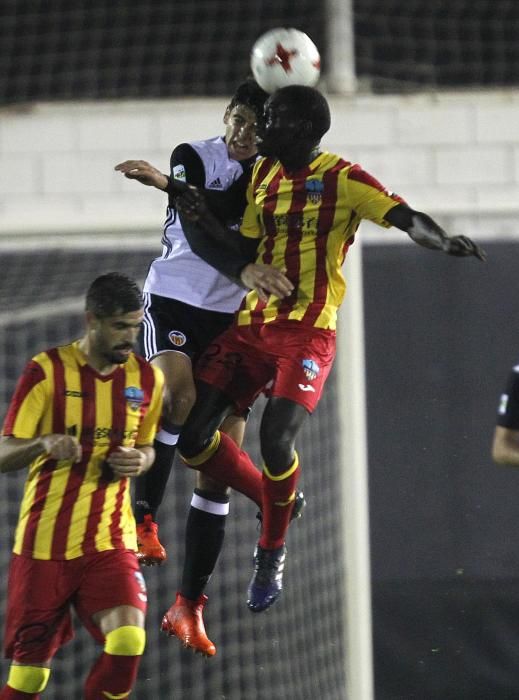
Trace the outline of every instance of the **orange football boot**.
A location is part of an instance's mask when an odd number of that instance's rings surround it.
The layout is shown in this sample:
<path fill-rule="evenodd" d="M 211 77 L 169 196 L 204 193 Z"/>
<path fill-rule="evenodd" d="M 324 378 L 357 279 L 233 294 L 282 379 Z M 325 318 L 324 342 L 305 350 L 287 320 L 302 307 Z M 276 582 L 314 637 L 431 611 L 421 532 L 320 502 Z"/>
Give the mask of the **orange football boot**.
<path fill-rule="evenodd" d="M 207 657 L 213 657 L 216 653 L 216 647 L 207 637 L 203 620 L 202 612 L 208 598 L 204 595 L 200 595 L 198 599 L 193 601 L 177 593 L 175 602 L 165 614 L 162 621 L 161 630 L 171 636 L 176 636 L 186 648 L 190 648 Z"/>
<path fill-rule="evenodd" d="M 161 565 L 167 558 L 166 551 L 158 539 L 158 525 L 152 520 L 152 516 L 149 514 L 144 516 L 144 521 L 137 524 L 137 543 L 138 549 L 137 554 L 137 558 L 140 564 L 146 566 Z"/>

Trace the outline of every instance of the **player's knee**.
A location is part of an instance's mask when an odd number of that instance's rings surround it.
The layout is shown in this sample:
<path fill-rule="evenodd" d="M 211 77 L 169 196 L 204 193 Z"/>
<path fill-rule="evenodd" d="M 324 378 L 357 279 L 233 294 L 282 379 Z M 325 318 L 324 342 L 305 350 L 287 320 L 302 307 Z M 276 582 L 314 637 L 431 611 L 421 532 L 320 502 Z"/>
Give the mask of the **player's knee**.
<path fill-rule="evenodd" d="M 261 436 L 261 451 L 264 462 L 273 469 L 273 473 L 278 471 L 286 469 L 286 465 L 290 464 L 293 458 L 295 441 L 293 436 L 289 432 L 269 431 L 262 431 Z"/>
<path fill-rule="evenodd" d="M 12 664 L 10 668 L 7 683 L 9 687 L 20 692 L 34 695 L 42 692 L 45 688 L 48 682 L 50 675 L 50 669 L 44 667 L 24 665 L 16 665 Z"/>
<path fill-rule="evenodd" d="M 146 642 L 146 634 L 143 628 L 133 625 L 125 625 L 117 628 L 106 634 L 104 650 L 108 654 L 115 656 L 139 656 L 143 654 Z"/>
<path fill-rule="evenodd" d="M 188 421 L 184 426 L 180 435 L 178 443 L 178 449 L 181 455 L 188 458 L 192 457 L 202 452 L 207 441 L 206 431 L 204 430 L 194 422 Z"/>

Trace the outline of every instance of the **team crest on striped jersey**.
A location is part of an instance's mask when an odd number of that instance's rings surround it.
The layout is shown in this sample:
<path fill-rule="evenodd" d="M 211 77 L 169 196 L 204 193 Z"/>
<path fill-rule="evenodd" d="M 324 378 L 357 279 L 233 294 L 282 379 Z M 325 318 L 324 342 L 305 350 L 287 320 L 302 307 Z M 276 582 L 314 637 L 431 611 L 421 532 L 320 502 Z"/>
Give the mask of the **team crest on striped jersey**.
<path fill-rule="evenodd" d="M 314 360 L 310 359 L 305 359 L 301 362 L 305 376 L 311 381 L 315 379 L 320 372 L 320 368 L 318 364 Z"/>
<path fill-rule="evenodd" d="M 174 330 L 169 332 L 168 337 L 172 345 L 179 347 L 184 345 L 187 341 L 185 334 L 180 331 Z"/>
<path fill-rule="evenodd" d="M 131 386 L 125 388 L 124 395 L 132 410 L 137 410 L 140 406 L 144 399 L 144 391 L 137 387 Z"/>
<path fill-rule="evenodd" d="M 318 204 L 322 199 L 322 194 L 324 190 L 324 183 L 320 180 L 312 179 L 308 179 L 305 183 L 305 188 L 307 192 L 307 196 L 310 201 L 314 204 Z"/>

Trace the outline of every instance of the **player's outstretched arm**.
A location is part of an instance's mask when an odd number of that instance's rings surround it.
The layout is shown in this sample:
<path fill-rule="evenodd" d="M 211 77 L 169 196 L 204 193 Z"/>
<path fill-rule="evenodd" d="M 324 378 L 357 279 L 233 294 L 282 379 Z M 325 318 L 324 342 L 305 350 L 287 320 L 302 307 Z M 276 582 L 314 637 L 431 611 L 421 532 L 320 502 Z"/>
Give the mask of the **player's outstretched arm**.
<path fill-rule="evenodd" d="M 482 261 L 486 260 L 486 252 L 468 237 L 460 235 L 451 237 L 428 215 L 412 209 L 404 204 L 399 204 L 391 209 L 385 216 L 385 220 L 390 224 L 406 232 L 415 243 L 430 249 L 442 251 L 450 255 L 461 257 L 473 256 Z"/>
<path fill-rule="evenodd" d="M 152 186 L 162 191 L 166 191 L 169 181 L 168 176 L 163 173 L 148 162 L 141 160 L 127 160 L 114 166 L 115 171 L 121 172 L 126 178 L 136 180 L 141 183 L 148 186 Z"/>

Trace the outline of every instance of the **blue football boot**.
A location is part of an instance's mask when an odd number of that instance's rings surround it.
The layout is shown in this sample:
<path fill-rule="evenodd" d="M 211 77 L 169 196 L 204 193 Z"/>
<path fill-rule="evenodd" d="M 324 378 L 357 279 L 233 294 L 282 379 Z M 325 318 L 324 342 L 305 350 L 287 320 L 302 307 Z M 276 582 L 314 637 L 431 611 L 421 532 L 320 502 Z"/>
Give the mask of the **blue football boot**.
<path fill-rule="evenodd" d="M 284 545 L 275 549 L 264 549 L 258 544 L 255 549 L 253 558 L 254 568 L 254 572 L 247 591 L 247 606 L 253 612 L 262 612 L 271 606 L 277 599 L 281 593 L 283 584 L 282 580 L 286 553 L 286 546 Z"/>

